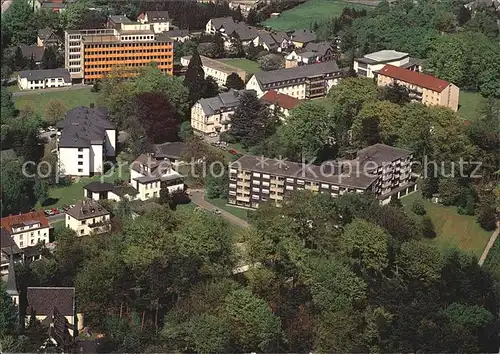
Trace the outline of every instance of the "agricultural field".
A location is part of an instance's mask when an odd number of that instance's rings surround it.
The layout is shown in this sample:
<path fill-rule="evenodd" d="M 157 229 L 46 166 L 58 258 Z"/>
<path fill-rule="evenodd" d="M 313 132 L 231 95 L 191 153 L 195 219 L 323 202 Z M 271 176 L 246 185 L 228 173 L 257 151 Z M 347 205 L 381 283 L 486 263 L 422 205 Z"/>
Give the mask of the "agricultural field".
<path fill-rule="evenodd" d="M 456 247 L 464 251 L 472 253 L 479 258 L 481 255 L 492 233 L 484 230 L 483 230 L 476 221 L 474 216 L 464 215 L 458 214 L 456 207 L 450 206 L 444 206 L 440 204 L 436 204 L 424 199 L 423 200 L 426 211 L 433 223 L 437 234 L 436 238 L 431 241 L 445 248 L 452 247 Z M 401 199 L 403 205 L 410 211 L 412 204 L 416 199 L 421 198 L 421 193 L 417 192 Z"/>
<path fill-rule="evenodd" d="M 59 100 L 63 102 L 68 109 L 80 106 L 88 106 L 92 103 L 96 103 L 99 94 L 91 92 L 91 86 L 86 86 L 82 88 L 74 88 L 66 90 L 48 91 L 31 91 L 25 92 L 21 91 L 14 94 L 18 94 L 13 97 L 15 105 L 19 110 L 28 106 L 32 108 L 43 117 L 47 103 L 53 100 Z"/>
<path fill-rule="evenodd" d="M 359 9 L 361 8 L 372 9 L 372 6 L 358 4 L 335 0 L 311 0 L 307 2 L 287 11 L 282 12 L 280 16 L 276 18 L 269 19 L 261 23 L 263 26 L 267 26 L 277 30 L 285 30 L 306 29 L 310 28 L 311 23 L 324 21 L 339 15 L 345 7 L 349 7 Z"/>

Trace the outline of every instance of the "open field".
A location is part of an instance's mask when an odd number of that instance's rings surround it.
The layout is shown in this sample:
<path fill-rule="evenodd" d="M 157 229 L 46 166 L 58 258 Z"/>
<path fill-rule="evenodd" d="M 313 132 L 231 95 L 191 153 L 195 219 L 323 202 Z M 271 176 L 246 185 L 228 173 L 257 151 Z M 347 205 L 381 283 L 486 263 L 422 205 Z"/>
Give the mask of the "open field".
<path fill-rule="evenodd" d="M 444 248 L 451 247 L 456 247 L 480 257 L 492 233 L 484 230 L 477 223 L 474 216 L 462 215 L 458 214 L 456 207 L 449 207 L 438 204 L 434 204 L 427 200 L 423 200 L 427 213 L 431 218 L 436 230 L 437 237 L 431 241 Z M 421 197 L 420 193 L 418 192 L 401 199 L 402 203 L 406 208 L 411 209 L 413 201 Z"/>
<path fill-rule="evenodd" d="M 88 106 L 92 103 L 95 103 L 99 94 L 91 92 L 91 86 L 78 89 L 72 89 L 59 91 L 43 92 L 30 91 L 29 93 L 19 96 L 15 96 L 13 97 L 16 107 L 20 109 L 29 106 L 33 108 L 35 112 L 39 113 L 43 117 L 47 103 L 53 100 L 61 100 L 66 106 L 69 109 L 79 106 Z"/>
<path fill-rule="evenodd" d="M 228 63 L 229 64 L 239 68 L 245 70 L 246 74 L 246 81 L 248 81 L 255 72 L 261 71 L 259 64 L 256 62 L 248 59 L 242 58 L 236 58 L 232 59 L 224 59 L 223 61 Z"/>
<path fill-rule="evenodd" d="M 374 7 L 359 4 L 349 3 L 343 1 L 333 0 L 311 0 L 307 2 L 287 11 L 282 12 L 280 16 L 276 18 L 269 19 L 261 23 L 264 26 L 268 26 L 276 30 L 283 30 L 306 29 L 310 28 L 311 23 L 316 22 L 320 22 L 338 16 L 345 7 L 355 8 L 359 9 L 360 8 L 372 9 Z"/>
<path fill-rule="evenodd" d="M 459 102 L 459 106 L 458 115 L 463 118 L 471 121 L 475 120 L 479 116 L 481 108 L 482 101 L 483 99 L 480 93 L 464 91 L 460 91 Z"/>

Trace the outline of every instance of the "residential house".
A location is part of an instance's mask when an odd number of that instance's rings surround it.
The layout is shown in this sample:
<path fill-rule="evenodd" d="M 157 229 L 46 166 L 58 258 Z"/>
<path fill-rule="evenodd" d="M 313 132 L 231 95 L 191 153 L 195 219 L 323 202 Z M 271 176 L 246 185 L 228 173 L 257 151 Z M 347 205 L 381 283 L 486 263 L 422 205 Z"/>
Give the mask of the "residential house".
<path fill-rule="evenodd" d="M 318 62 L 332 61 L 335 60 L 336 56 L 335 52 L 333 48 L 329 42 L 323 41 L 321 42 L 311 42 L 306 44 L 305 48 L 306 50 L 311 52 L 316 53 Z"/>
<path fill-rule="evenodd" d="M 84 327 L 84 317 L 83 313 L 79 312 L 76 307 L 75 287 L 28 287 L 26 295 L 27 302 L 26 311 L 26 323 L 28 324 L 31 320 L 32 316 L 44 326 L 51 328 L 51 331 L 60 331 L 52 334 L 56 339 L 58 335 L 68 334 L 72 337 L 76 337 L 77 331 L 81 331 Z M 64 342 L 71 339 L 67 338 Z M 64 317 L 61 320 L 60 316 Z"/>
<path fill-rule="evenodd" d="M 317 53 L 310 51 L 305 48 L 299 48 L 295 49 L 285 57 L 285 68 L 293 68 L 302 65 L 314 64 L 319 62 L 318 57 L 319 57 Z"/>
<path fill-rule="evenodd" d="M 205 32 L 213 35 L 218 32 L 222 34 L 226 41 L 226 46 L 229 45 L 229 39 L 237 35 L 241 41 L 243 45 L 247 45 L 251 42 L 258 36 L 259 32 L 257 28 L 246 24 L 243 22 L 235 22 L 232 17 L 226 17 L 222 18 L 216 18 L 212 19 L 207 22 Z"/>
<path fill-rule="evenodd" d="M 201 99 L 191 108 L 191 126 L 196 133 L 204 135 L 217 135 L 230 129 L 231 125 L 231 117 L 239 104 L 240 98 L 244 93 L 248 92 L 248 90 L 237 90 L 231 89 L 227 92 L 221 93 L 214 97 Z"/>
<path fill-rule="evenodd" d="M 5 234 L 9 235 L 19 248 L 22 250 L 30 246 L 34 246 L 41 243 L 45 244 L 49 242 L 50 232 L 51 227 L 43 211 L 36 211 L 17 215 L 12 215 L 1 218 L 1 225 L 5 238 Z"/>
<path fill-rule="evenodd" d="M 60 173 L 65 175 L 78 176 L 89 176 L 103 173 L 106 160 L 114 160 L 116 152 L 116 125 L 108 120 L 108 112 L 106 108 L 100 107 L 96 108 L 80 107 L 69 110 L 66 114 L 66 118 L 58 123 L 57 127 L 60 133 L 58 140 L 58 156 Z"/>
<path fill-rule="evenodd" d="M 233 73 L 236 73 L 245 83 L 246 75 L 244 70 L 236 67 L 229 64 L 225 61 L 221 60 L 215 60 L 204 56 L 200 56 L 202 62 L 203 68 L 205 74 L 205 78 L 212 77 L 220 87 L 225 87 L 227 79 L 227 77 Z M 181 66 L 187 67 L 191 59 L 191 56 L 186 56 L 181 58 Z"/>
<path fill-rule="evenodd" d="M 17 81 L 18 85 L 21 90 L 31 90 L 51 88 L 64 87 L 71 86 L 72 84 L 71 78 L 68 70 L 63 68 L 56 69 L 50 69 L 32 70 L 20 71 L 18 74 Z"/>
<path fill-rule="evenodd" d="M 273 202 L 278 206 L 282 206 L 284 194 L 294 190 L 307 190 L 324 193 L 336 197 L 349 193 L 362 193 L 369 192 L 374 193 L 382 204 L 388 203 L 391 198 L 399 198 L 416 190 L 416 185 L 411 176 L 411 170 L 412 152 L 381 144 L 376 144 L 358 152 L 355 160 L 327 161 L 320 166 L 303 164 L 275 159 L 266 159 L 265 163 L 253 156 L 246 155 L 230 164 L 229 177 L 229 192 L 228 203 L 233 205 L 250 208 L 257 208 L 262 202 L 269 201 Z"/>
<path fill-rule="evenodd" d="M 21 50 L 23 57 L 27 60 L 31 60 L 32 58 L 36 65 L 40 65 L 42 61 L 44 50 L 45 52 L 45 47 L 40 47 L 36 45 L 31 45 L 19 44 L 18 46 Z"/>
<path fill-rule="evenodd" d="M 99 202 L 88 198 L 78 201 L 75 206 L 69 209 L 65 213 L 65 225 L 76 232 L 77 236 L 86 236 L 92 234 L 98 234 L 110 231 L 111 227 L 110 222 L 110 212 L 105 209 Z"/>
<path fill-rule="evenodd" d="M 37 46 L 42 47 L 55 46 L 59 47 L 62 43 L 62 41 L 57 34 L 52 29 L 47 27 L 47 28 L 42 29 L 38 30 L 37 35 Z"/>
<path fill-rule="evenodd" d="M 190 39 L 191 37 L 188 30 L 172 29 L 173 30 L 165 31 L 164 34 L 172 39 L 176 42 L 178 42 L 182 43 Z"/>
<path fill-rule="evenodd" d="M 328 62 L 270 71 L 263 71 L 255 73 L 246 84 L 246 89 L 251 89 L 256 91 L 258 97 L 262 97 L 267 91 L 272 90 L 300 99 L 306 99 L 317 98 L 325 96 L 332 86 L 336 85 L 344 75 L 344 70 L 339 69 L 335 61 Z"/>
<path fill-rule="evenodd" d="M 220 18 L 214 18 L 209 20 L 206 25 L 205 33 L 209 34 L 214 35 L 217 31 L 224 32 L 228 29 L 233 29 L 235 24 L 235 23 L 232 17 L 224 17 Z"/>
<path fill-rule="evenodd" d="M 147 11 L 140 14 L 138 17 L 137 21 L 143 24 L 151 24 L 153 29 L 154 33 L 159 33 L 166 32 L 170 31 L 171 25 L 171 20 L 167 11 Z"/>
<path fill-rule="evenodd" d="M 152 24 L 136 22 L 132 21 L 125 16 L 109 16 L 106 29 L 65 30 L 65 68 L 69 69 L 72 80 L 87 83 L 92 83 L 102 78 L 117 66 L 127 70 L 120 71 L 123 77 L 135 76 L 137 69 L 156 63 L 159 70 L 168 75 L 173 75 L 173 59 L 174 55 L 173 40 L 162 32 L 157 33 L 156 22 Z"/>
<path fill-rule="evenodd" d="M 298 29 L 300 30 L 296 30 L 290 34 L 290 38 L 293 44 L 296 48 L 300 48 L 305 47 L 308 43 L 313 42 L 316 40 L 316 35 L 314 31 L 305 29 Z"/>
<path fill-rule="evenodd" d="M 139 192 L 129 185 L 115 185 L 111 183 L 96 181 L 94 181 L 89 183 L 83 187 L 84 193 L 84 198 L 91 199 L 95 201 L 104 200 L 108 200 L 119 201 L 125 197 L 129 200 L 135 200 L 138 193 Z"/>
<path fill-rule="evenodd" d="M 395 83 L 408 88 L 412 100 L 418 101 L 428 106 L 433 106 L 437 105 L 447 107 L 456 112 L 458 110 L 459 94 L 459 88 L 455 85 L 447 81 L 439 79 L 433 76 L 409 70 L 399 67 L 391 65 L 385 65 L 382 69 L 377 72 L 377 82 L 378 86 L 387 86 Z"/>
<path fill-rule="evenodd" d="M 419 59 L 411 57 L 408 53 L 400 52 L 393 50 L 383 50 L 365 55 L 363 57 L 354 59 L 353 70 L 359 75 L 357 76 L 372 78 L 375 76 L 376 72 L 380 70 L 387 64 L 418 72 L 422 70 Z"/>
<path fill-rule="evenodd" d="M 274 51 L 281 52 L 288 49 L 292 44 L 289 35 L 285 32 L 276 32 L 258 31 L 258 35 L 252 40 L 253 46 L 262 46 L 265 50 L 270 51 Z"/>
<path fill-rule="evenodd" d="M 464 5 L 468 10 L 474 13 L 477 9 L 482 8 L 493 8 L 495 11 L 500 12 L 500 0 L 475 0 L 471 2 Z"/>
<path fill-rule="evenodd" d="M 174 167 L 182 163 L 182 156 L 187 150 L 187 144 L 184 142 L 166 142 L 161 144 L 153 144 L 153 151 L 155 158 L 160 160 L 167 159 L 171 162 Z"/>
<path fill-rule="evenodd" d="M 168 159 L 163 159 L 159 160 L 152 154 L 142 154 L 131 164 L 130 173 L 130 185 L 135 188 L 138 192 L 137 198 L 142 201 L 159 197 L 162 185 L 166 185 L 169 192 L 172 193 L 179 191 L 184 191 L 185 186 L 183 180 L 183 176 L 174 170 L 171 163 Z"/>
<path fill-rule="evenodd" d="M 299 105 L 301 101 L 294 97 L 284 94 L 278 92 L 274 90 L 270 90 L 264 94 L 261 99 L 269 108 L 273 112 L 277 111 L 280 114 L 285 118 L 289 116 L 291 110 Z"/>
<path fill-rule="evenodd" d="M 66 5 L 64 1 L 62 0 L 28 0 L 28 4 L 32 7 L 34 12 L 37 12 L 41 10 L 56 12 L 60 12 L 64 11 Z"/>

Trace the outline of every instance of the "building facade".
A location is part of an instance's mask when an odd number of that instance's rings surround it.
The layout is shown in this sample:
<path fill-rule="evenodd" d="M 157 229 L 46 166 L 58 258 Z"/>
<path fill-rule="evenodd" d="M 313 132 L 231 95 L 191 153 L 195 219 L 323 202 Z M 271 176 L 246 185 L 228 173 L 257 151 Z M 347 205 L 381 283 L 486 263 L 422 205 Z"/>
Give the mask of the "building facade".
<path fill-rule="evenodd" d="M 301 101 L 299 99 L 283 94 L 277 92 L 273 90 L 269 90 L 261 99 L 269 108 L 271 112 L 276 112 L 276 111 L 280 114 L 283 119 L 289 116 L 291 110 L 299 105 Z"/>
<path fill-rule="evenodd" d="M 98 234 L 110 231 L 111 230 L 110 217 L 110 213 L 96 201 L 91 199 L 86 198 L 86 199 L 78 201 L 73 208 L 68 209 L 65 214 L 65 226 L 75 231 L 78 236 L 87 236 L 91 234 Z"/>
<path fill-rule="evenodd" d="M 124 68 L 122 75 L 127 76 L 134 75 L 137 69 L 156 63 L 158 67 L 163 73 L 173 75 L 173 40 L 165 34 L 154 32 L 154 24 L 145 24 L 129 21 L 131 22 L 124 22 L 114 25 L 118 28 L 77 30 L 65 31 L 65 66 L 69 71 L 72 79 L 89 83 L 102 78 L 115 67 Z"/>
<path fill-rule="evenodd" d="M 21 249 L 28 247 L 37 245 L 39 243 L 49 243 L 50 231 L 50 225 L 43 211 L 37 211 L 16 215 L 12 215 L 2 218 L 1 219 L 1 226 L 9 236 L 13 239 L 17 246 Z"/>
<path fill-rule="evenodd" d="M 261 71 L 252 76 L 246 85 L 246 89 L 256 90 L 258 97 L 262 97 L 267 91 L 271 90 L 300 99 L 310 99 L 322 97 L 326 95 L 331 87 L 335 86 L 344 75 L 344 71 L 340 69 L 334 61 L 321 63 L 271 71 Z"/>
<path fill-rule="evenodd" d="M 364 193 L 369 191 L 376 194 L 382 204 L 388 203 L 391 198 L 398 198 L 416 190 L 416 184 L 412 182 L 411 169 L 412 153 L 406 150 L 394 148 L 383 144 L 376 144 L 358 152 L 357 159 L 334 162 L 327 162 L 320 166 L 309 165 L 275 159 L 261 159 L 254 156 L 244 156 L 232 163 L 229 172 L 229 189 L 228 204 L 249 208 L 258 208 L 261 203 L 270 201 L 281 207 L 285 193 L 290 191 L 299 190 L 307 190 L 324 193 L 336 197 L 349 193 Z"/>
<path fill-rule="evenodd" d="M 377 52 L 371 53 L 359 58 L 354 59 L 353 69 L 359 76 L 364 77 L 371 78 L 375 77 L 377 71 L 381 70 L 386 64 L 388 64 L 414 71 L 420 71 L 422 70 L 419 59 L 410 57 L 408 53 L 400 52 L 392 50 L 382 50 Z"/>
<path fill-rule="evenodd" d="M 174 170 L 169 160 L 165 159 L 157 160 L 153 154 L 142 154 L 131 164 L 130 171 L 130 185 L 138 191 L 136 198 L 142 201 L 160 197 L 160 189 L 165 185 L 170 193 L 181 191 L 184 191 L 185 185 L 184 186 L 183 176 Z"/>
<path fill-rule="evenodd" d="M 232 89 L 227 92 L 223 93 L 211 98 L 204 98 L 199 100 L 191 109 L 191 126 L 195 132 L 204 135 L 217 135 L 230 129 L 231 125 L 231 117 L 239 104 L 240 97 L 248 90 L 236 90 Z"/>
<path fill-rule="evenodd" d="M 20 71 L 18 74 L 17 81 L 18 85 L 21 90 L 32 90 L 41 89 L 62 87 L 71 86 L 72 84 L 69 72 L 67 69 L 61 69 L 52 69 L 32 70 Z"/>
<path fill-rule="evenodd" d="M 395 83 L 405 87 L 409 90 L 411 99 L 422 103 L 428 106 L 442 106 L 447 107 L 456 112 L 458 110 L 459 96 L 459 88 L 455 85 L 447 81 L 439 79 L 430 75 L 412 71 L 391 65 L 385 65 L 377 74 L 377 82 L 378 86 L 387 86 Z"/>
<path fill-rule="evenodd" d="M 114 160 L 116 152 L 116 125 L 107 119 L 107 109 L 101 107 L 97 108 L 79 107 L 68 111 L 65 119 L 57 124 L 60 135 L 57 140 L 59 169 L 61 174 L 75 176 L 89 176 L 95 174 L 101 174 L 104 170 L 104 165 L 107 160 Z"/>
<path fill-rule="evenodd" d="M 212 77 L 220 87 L 225 86 L 227 81 L 228 76 L 235 72 L 245 83 L 246 75 L 245 71 L 241 69 L 228 64 L 222 60 L 215 60 L 204 56 L 200 56 L 202 63 L 203 69 L 205 74 L 205 78 Z M 186 56 L 181 58 L 181 64 L 183 67 L 187 67 L 191 59 L 191 56 Z"/>
<path fill-rule="evenodd" d="M 171 25 L 171 21 L 169 15 L 167 11 L 146 11 L 138 16 L 137 21 L 143 24 L 151 24 L 155 33 L 160 33 L 170 31 Z"/>

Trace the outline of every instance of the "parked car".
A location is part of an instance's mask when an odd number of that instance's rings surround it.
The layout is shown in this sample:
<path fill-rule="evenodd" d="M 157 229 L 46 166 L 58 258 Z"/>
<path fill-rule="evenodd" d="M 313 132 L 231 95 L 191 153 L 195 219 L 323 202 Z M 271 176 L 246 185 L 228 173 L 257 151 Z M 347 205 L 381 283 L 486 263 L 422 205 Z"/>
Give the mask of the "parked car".
<path fill-rule="evenodd" d="M 51 210 L 44 210 L 45 215 L 48 216 L 52 216 L 56 214 Z"/>
<path fill-rule="evenodd" d="M 233 155 L 237 155 L 239 153 L 237 151 L 233 149 L 229 149 L 228 152 Z"/>
<path fill-rule="evenodd" d="M 60 213 L 58 209 L 56 208 L 52 208 L 52 212 L 55 214 L 59 214 Z"/>
<path fill-rule="evenodd" d="M 65 211 L 66 210 L 62 207 L 60 207 L 56 209 L 60 212 L 58 213 L 64 213 Z"/>
<path fill-rule="evenodd" d="M 215 214 L 218 215 L 222 214 L 221 213 L 221 211 L 219 209 L 215 208 L 211 211 Z"/>
<path fill-rule="evenodd" d="M 62 207 L 64 211 L 66 211 L 70 209 L 70 206 L 68 205 L 63 205 Z"/>

